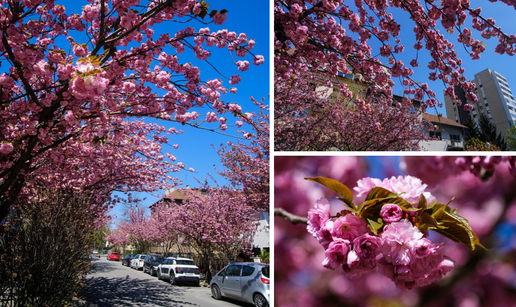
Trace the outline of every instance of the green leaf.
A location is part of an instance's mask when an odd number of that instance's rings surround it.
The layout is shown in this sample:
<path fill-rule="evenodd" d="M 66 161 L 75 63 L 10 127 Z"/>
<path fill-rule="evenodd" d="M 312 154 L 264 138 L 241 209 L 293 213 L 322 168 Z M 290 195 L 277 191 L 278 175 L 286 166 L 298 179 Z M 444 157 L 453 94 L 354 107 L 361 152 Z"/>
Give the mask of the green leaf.
<path fill-rule="evenodd" d="M 437 205 L 437 199 L 434 199 L 431 203 L 427 204 L 427 208 L 432 208 L 436 203 Z"/>
<path fill-rule="evenodd" d="M 348 187 L 340 182 L 336 180 L 328 178 L 322 177 L 305 177 L 304 179 L 320 184 L 328 188 L 333 191 L 342 196 L 342 198 L 338 198 L 347 204 L 351 209 L 355 210 L 356 208 L 352 202 L 353 201 L 353 197 L 352 193 Z"/>
<path fill-rule="evenodd" d="M 215 10 L 212 10 L 209 15 L 209 17 L 213 18 L 213 16 L 219 11 Z"/>
<path fill-rule="evenodd" d="M 372 232 L 376 235 L 378 235 L 378 231 L 383 225 L 383 220 L 380 218 L 378 218 L 377 222 L 374 221 L 368 218 L 367 221 L 368 224 Z"/>
<path fill-rule="evenodd" d="M 403 210 L 408 211 L 417 211 L 417 209 L 412 206 L 409 202 L 403 199 L 402 195 L 397 194 L 381 187 L 374 187 L 368 194 L 364 203 L 360 205 L 360 209 L 370 206 L 370 204 L 375 203 L 372 201 L 380 201 L 382 205 L 385 204 L 390 203 L 399 205 Z"/>
<path fill-rule="evenodd" d="M 343 211 L 338 212 L 335 217 L 338 217 L 336 218 L 343 216 L 348 215 L 346 214 L 351 214 L 351 212 L 346 210 L 341 210 Z"/>
<path fill-rule="evenodd" d="M 418 209 L 426 210 L 427 208 L 427 201 L 424 195 L 422 194 L 421 193 L 418 203 Z"/>
<path fill-rule="evenodd" d="M 388 204 L 395 204 L 399 206 L 403 211 L 416 211 L 419 209 L 414 208 L 409 202 L 404 199 L 400 197 L 396 197 L 392 198 L 391 197 L 387 198 L 383 198 L 373 199 L 365 202 L 361 204 L 357 210 L 358 211 L 357 215 L 364 219 L 371 218 L 375 220 L 380 217 L 380 212 L 383 205 Z"/>
<path fill-rule="evenodd" d="M 423 212 L 420 217 L 419 223 L 432 226 L 437 227 L 438 224 L 435 218 L 434 218 L 427 212 Z"/>
<path fill-rule="evenodd" d="M 472 250 L 475 250 L 476 245 L 486 249 L 480 242 L 478 238 L 470 226 L 468 220 L 456 214 L 456 208 L 453 212 L 447 205 L 437 204 L 432 209 L 433 212 L 431 217 L 435 219 L 437 223 L 437 227 L 433 228 L 434 227 L 429 228 L 453 240 L 454 241 L 463 243 Z"/>
<path fill-rule="evenodd" d="M 392 197 L 397 197 L 398 195 L 388 190 L 381 187 L 376 187 L 372 189 L 371 190 L 366 197 L 365 201 L 368 201 L 374 199 Z"/>

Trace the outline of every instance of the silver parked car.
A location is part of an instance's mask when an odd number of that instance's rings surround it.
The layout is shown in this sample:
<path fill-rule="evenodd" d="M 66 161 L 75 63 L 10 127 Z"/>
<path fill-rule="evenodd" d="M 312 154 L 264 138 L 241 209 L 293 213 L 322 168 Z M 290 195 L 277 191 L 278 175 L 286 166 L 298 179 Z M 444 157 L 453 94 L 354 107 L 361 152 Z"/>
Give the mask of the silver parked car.
<path fill-rule="evenodd" d="M 269 266 L 268 264 L 248 262 L 237 262 L 230 264 L 217 273 L 210 282 L 211 291 L 214 299 L 221 299 L 223 296 L 254 304 L 259 307 L 269 306 L 270 294 L 270 283 Z"/>

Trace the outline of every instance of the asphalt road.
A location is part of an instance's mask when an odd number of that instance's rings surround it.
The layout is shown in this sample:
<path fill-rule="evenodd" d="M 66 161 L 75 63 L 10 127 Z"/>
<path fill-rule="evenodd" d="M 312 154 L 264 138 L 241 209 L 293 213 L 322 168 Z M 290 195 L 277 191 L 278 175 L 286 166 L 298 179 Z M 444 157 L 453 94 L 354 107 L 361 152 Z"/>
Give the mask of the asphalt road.
<path fill-rule="evenodd" d="M 163 306 L 172 307 L 185 306 L 192 307 L 196 306 L 207 307 L 217 307 L 232 306 L 249 307 L 253 305 L 231 300 L 216 300 L 212 298 L 210 289 L 207 287 L 200 287 L 185 285 L 172 285 L 168 282 L 158 280 L 157 277 L 153 277 L 140 271 L 124 266 L 119 262 L 114 261 L 112 262 L 102 258 L 93 258 L 93 268 L 88 274 L 85 279 L 85 286 L 79 295 L 86 303 L 88 307 L 135 306 Z"/>

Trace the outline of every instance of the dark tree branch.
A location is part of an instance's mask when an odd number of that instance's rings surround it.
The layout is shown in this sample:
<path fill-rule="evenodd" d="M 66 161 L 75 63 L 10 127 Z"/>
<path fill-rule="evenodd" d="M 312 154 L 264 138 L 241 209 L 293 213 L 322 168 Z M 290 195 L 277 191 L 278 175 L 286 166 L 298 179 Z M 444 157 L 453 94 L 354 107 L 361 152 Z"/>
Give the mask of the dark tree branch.
<path fill-rule="evenodd" d="M 295 225 L 296 224 L 302 223 L 303 224 L 307 224 L 307 218 L 305 217 L 298 216 L 286 211 L 282 208 L 275 208 L 274 211 L 274 215 L 277 216 L 281 217 L 285 219 Z"/>

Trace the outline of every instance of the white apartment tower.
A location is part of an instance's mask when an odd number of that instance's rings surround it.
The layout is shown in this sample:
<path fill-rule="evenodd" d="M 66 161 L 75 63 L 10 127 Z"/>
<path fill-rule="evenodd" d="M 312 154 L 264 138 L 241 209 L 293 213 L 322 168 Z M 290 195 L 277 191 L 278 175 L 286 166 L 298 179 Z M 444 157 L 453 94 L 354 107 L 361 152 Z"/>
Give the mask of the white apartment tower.
<path fill-rule="evenodd" d="M 486 69 L 474 75 L 475 77 L 473 81 L 476 85 L 476 92 L 478 99 L 478 103 L 474 104 L 474 108 L 471 112 L 472 117 L 477 121 L 481 113 L 485 114 L 491 120 L 503 137 L 505 137 L 508 129 L 511 125 L 516 123 L 516 102 L 513 94 L 505 77 L 493 70 Z M 452 101 L 450 97 L 445 96 L 445 100 L 447 117 L 455 121 L 464 125 L 466 124 L 468 113 L 463 110 L 462 106 L 458 108 Z M 459 99 L 465 103 L 464 93 L 461 87 L 456 87 L 455 92 Z"/>

